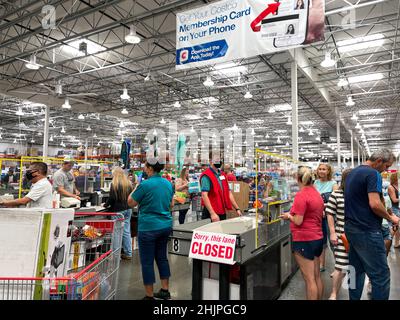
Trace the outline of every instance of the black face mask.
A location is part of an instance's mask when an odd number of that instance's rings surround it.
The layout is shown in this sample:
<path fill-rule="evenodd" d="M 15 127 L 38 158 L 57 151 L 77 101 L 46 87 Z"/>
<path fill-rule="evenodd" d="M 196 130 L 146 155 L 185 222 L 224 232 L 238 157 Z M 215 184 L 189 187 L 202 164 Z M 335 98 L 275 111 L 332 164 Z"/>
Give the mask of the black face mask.
<path fill-rule="evenodd" d="M 30 181 L 34 178 L 33 173 L 34 172 L 36 171 L 27 170 L 25 176 L 28 181 Z"/>
<path fill-rule="evenodd" d="M 220 169 L 222 165 L 222 163 L 214 163 L 214 166 L 218 169 Z"/>

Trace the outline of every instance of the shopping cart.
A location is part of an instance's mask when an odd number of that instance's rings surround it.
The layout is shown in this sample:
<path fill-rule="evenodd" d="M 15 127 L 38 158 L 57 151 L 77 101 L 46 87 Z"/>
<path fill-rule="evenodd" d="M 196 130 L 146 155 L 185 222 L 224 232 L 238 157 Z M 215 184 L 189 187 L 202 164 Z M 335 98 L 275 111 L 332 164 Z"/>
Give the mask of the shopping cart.
<path fill-rule="evenodd" d="M 0 300 L 107 300 L 115 298 L 118 280 L 124 218 L 120 214 L 110 213 L 76 213 L 71 229 L 72 235 L 72 241 L 66 262 L 67 276 L 51 278 L 47 277 L 0 277 Z"/>

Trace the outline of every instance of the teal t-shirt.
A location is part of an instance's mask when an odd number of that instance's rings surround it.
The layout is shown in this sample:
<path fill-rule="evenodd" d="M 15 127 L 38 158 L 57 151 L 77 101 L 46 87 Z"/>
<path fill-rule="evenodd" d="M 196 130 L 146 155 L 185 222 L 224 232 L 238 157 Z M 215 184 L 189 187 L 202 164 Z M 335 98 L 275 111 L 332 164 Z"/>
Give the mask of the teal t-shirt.
<path fill-rule="evenodd" d="M 209 192 L 211 189 L 211 181 L 209 177 L 205 175 L 203 175 L 200 181 L 201 187 L 201 191 L 204 192 Z M 214 174 L 219 182 L 221 189 L 223 188 L 222 186 L 222 182 L 219 177 L 220 176 L 220 172 L 217 172 L 211 168 L 210 168 L 211 170 Z"/>
<path fill-rule="evenodd" d="M 148 179 L 140 184 L 132 195 L 132 198 L 139 204 L 138 219 L 138 231 L 152 231 L 171 228 L 173 221 L 170 206 L 173 196 L 173 188 L 171 182 L 162 178 L 159 174 L 155 174 Z"/>
<path fill-rule="evenodd" d="M 334 180 L 322 182 L 320 180 L 316 180 L 314 183 L 314 185 L 317 190 L 320 194 L 327 193 L 331 193 L 333 190 L 333 186 L 337 183 Z"/>

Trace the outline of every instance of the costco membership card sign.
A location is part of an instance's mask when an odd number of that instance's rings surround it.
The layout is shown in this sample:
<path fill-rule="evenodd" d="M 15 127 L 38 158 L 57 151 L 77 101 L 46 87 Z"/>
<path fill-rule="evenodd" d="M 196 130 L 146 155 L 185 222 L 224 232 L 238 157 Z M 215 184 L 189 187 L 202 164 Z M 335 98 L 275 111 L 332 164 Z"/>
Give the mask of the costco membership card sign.
<path fill-rule="evenodd" d="M 236 240 L 236 236 L 234 235 L 223 234 L 206 232 L 198 231 L 194 230 L 193 234 L 190 248 L 189 257 L 192 258 L 214 262 L 232 265 L 234 264 L 234 256 Z"/>
<path fill-rule="evenodd" d="M 230 61 L 288 49 L 324 39 L 324 0 L 224 0 L 177 14 L 176 57 L 176 70 L 185 69 Z"/>

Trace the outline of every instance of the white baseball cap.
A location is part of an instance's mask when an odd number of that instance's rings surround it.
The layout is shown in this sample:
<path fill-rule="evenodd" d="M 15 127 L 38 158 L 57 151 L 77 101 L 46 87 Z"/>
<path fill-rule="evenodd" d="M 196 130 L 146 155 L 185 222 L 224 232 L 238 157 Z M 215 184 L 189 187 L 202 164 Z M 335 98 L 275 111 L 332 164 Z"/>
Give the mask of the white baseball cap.
<path fill-rule="evenodd" d="M 73 158 L 69 155 L 65 155 L 67 156 L 64 156 L 63 162 L 66 163 L 74 162 Z"/>

